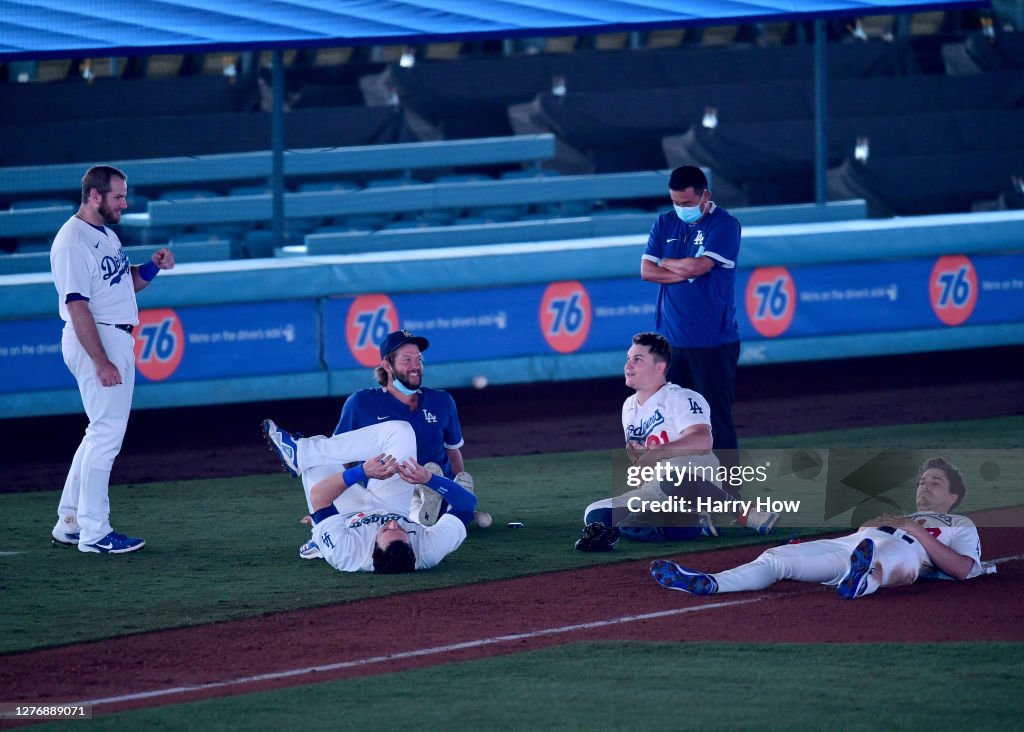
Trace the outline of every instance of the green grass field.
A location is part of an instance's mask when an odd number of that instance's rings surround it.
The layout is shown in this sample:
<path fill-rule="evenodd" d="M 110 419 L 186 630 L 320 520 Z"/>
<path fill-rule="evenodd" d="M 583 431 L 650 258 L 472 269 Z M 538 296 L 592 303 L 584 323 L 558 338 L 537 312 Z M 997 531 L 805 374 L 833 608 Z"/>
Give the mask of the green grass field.
<path fill-rule="evenodd" d="M 58 496 L 53 492 L 0 495 L 4 529 L 0 552 L 0 654 L 377 596 L 663 555 L 667 546 L 621 542 L 611 554 L 587 555 L 572 550 L 586 503 L 612 493 L 612 456 L 605 451 L 472 460 L 469 465 L 496 524 L 491 530 L 471 529 L 468 544 L 431 571 L 387 579 L 331 572 L 322 562 L 299 561 L 295 551 L 309 533 L 298 521 L 305 508 L 299 481 L 282 475 L 113 487 L 114 526 L 147 538 L 147 548 L 137 554 L 103 558 L 48 544 Z M 318 685 L 113 716 L 97 726 L 167 729 L 194 727 L 199 717 L 236 729 L 292 728 L 327 722 L 340 713 L 360 727 L 387 711 L 398 722 L 462 722 L 497 728 L 607 728 L 624 725 L 654 729 L 759 727 L 814 728 L 828 718 L 844 729 L 879 723 L 896 729 L 932 727 L 951 717 L 1000 725 L 1020 703 L 1005 688 L 1020 688 L 1023 646 L 931 645 L 884 648 L 886 663 L 878 664 L 879 649 L 767 646 L 584 644 L 399 674 Z M 744 446 L 756 451 L 787 447 L 909 448 L 962 456 L 974 471 L 986 462 L 1018 460 L 1024 446 L 1024 417 L 893 427 L 748 440 Z M 997 491 L 977 494 L 985 505 L 966 502 L 964 510 L 1024 503 L 1016 472 L 1004 470 Z M 741 529 L 726 529 L 722 540 L 671 544 L 672 553 L 767 541 Z M 105 613 L 113 597 L 121 607 L 146 608 L 140 613 Z M 926 667 L 928 695 L 914 682 Z M 975 717 L 969 700 L 985 698 Z M 524 529 L 505 529 L 510 520 L 523 521 Z M 966 676 L 950 676 L 955 668 L 971 670 Z M 327 711 L 317 709 L 327 691 Z M 396 703 L 393 685 L 403 690 Z"/>
<path fill-rule="evenodd" d="M 786 645 L 770 647 L 746 644 L 610 643 L 582 643 L 443 666 L 176 705 L 97 718 L 88 727 L 99 730 L 184 730 L 199 727 L 240 730 L 420 728 L 567 730 L 737 730 L 878 730 L 1007 730 L 1020 720 L 1020 689 L 1024 681 L 1024 644 L 932 644 Z"/>

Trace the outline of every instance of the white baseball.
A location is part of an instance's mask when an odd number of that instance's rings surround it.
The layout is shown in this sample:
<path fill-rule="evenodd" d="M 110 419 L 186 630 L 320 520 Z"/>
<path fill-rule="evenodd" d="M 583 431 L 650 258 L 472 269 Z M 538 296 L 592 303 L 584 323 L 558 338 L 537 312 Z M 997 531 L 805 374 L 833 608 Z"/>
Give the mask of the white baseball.
<path fill-rule="evenodd" d="M 482 389 L 486 388 L 488 384 L 488 378 L 484 375 L 477 375 L 472 378 L 472 384 L 474 388 L 478 389 Z"/>
<path fill-rule="evenodd" d="M 481 528 L 487 528 L 491 526 L 493 522 L 492 516 L 488 512 L 477 511 L 474 515 L 477 525 Z"/>

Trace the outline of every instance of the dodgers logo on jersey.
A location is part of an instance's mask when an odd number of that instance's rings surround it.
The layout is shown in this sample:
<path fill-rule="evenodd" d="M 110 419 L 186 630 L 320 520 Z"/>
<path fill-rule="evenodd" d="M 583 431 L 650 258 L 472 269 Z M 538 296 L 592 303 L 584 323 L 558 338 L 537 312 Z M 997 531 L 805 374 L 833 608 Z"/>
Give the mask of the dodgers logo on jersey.
<path fill-rule="evenodd" d="M 424 418 L 427 423 L 437 423 L 438 418 L 426 409 L 423 409 Z"/>
<path fill-rule="evenodd" d="M 409 519 L 403 515 L 395 513 L 381 514 L 369 514 L 361 513 L 354 516 L 348 525 L 351 530 L 363 526 L 376 524 L 382 526 L 390 521 L 394 520 L 408 525 Z M 407 528 L 407 526 L 402 527 L 407 529 L 407 533 L 417 533 Z"/>
<path fill-rule="evenodd" d="M 110 286 L 115 286 L 120 283 L 122 277 L 130 271 L 130 264 L 127 256 L 122 249 L 119 253 L 119 257 L 104 256 L 101 262 L 101 268 L 103 272 L 103 281 L 110 281 Z"/>
<path fill-rule="evenodd" d="M 639 426 L 635 426 L 631 424 L 628 427 L 628 440 L 634 440 L 644 442 L 649 435 L 659 426 L 665 423 L 665 419 L 659 408 L 648 419 L 642 420 Z"/>
<path fill-rule="evenodd" d="M 695 402 L 694 398 L 688 398 L 691 414 L 703 414 L 703 410 L 699 403 Z"/>

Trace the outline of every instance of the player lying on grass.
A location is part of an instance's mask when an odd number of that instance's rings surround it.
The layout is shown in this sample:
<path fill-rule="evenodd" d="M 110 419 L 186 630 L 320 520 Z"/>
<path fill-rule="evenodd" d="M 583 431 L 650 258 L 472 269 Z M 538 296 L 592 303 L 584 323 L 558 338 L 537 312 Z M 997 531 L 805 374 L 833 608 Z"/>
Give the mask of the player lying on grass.
<path fill-rule="evenodd" d="M 968 517 L 949 513 L 962 502 L 967 488 L 958 468 L 942 457 L 928 459 L 920 468 L 916 494 L 917 512 L 903 516 L 883 515 L 865 523 L 856 533 L 845 537 L 785 545 L 767 550 L 752 562 L 718 573 L 710 574 L 688 569 L 668 560 L 655 560 L 650 567 L 651 576 L 664 587 L 700 595 L 763 589 L 780 580 L 788 579 L 834 585 L 840 598 L 852 599 L 875 592 L 878 588 L 911 584 L 921 575 L 936 571 L 956 580 L 968 579 L 982 573 L 980 541 L 976 526 Z"/>
<path fill-rule="evenodd" d="M 325 465 L 361 463 L 342 472 L 329 475 L 312 486 L 309 496 L 312 524 L 312 536 L 327 563 L 339 571 L 373 571 L 379 573 L 399 573 L 431 568 L 460 546 L 466 536 L 466 526 L 473 517 L 476 497 L 455 482 L 431 472 L 416 462 L 415 434 L 407 422 L 391 421 L 330 437 L 320 436 L 305 438 L 289 434 L 271 420 L 263 422 L 264 434 L 288 471 L 294 475 Z M 445 497 L 453 509 L 431 526 L 425 527 L 409 518 L 413 485 L 425 485 Z"/>
<path fill-rule="evenodd" d="M 666 374 L 671 358 L 671 349 L 666 339 L 657 333 L 640 333 L 633 337 L 624 368 L 625 384 L 637 392 L 625 401 L 622 411 L 626 450 L 633 466 L 642 468 L 668 464 L 682 471 L 688 466 L 716 469 L 720 464 L 712 449 L 712 436 L 709 405 L 699 393 L 666 382 Z M 609 551 L 621 535 L 635 541 L 687 540 L 703 534 L 718 535 L 709 516 L 690 511 L 668 514 L 633 510 L 639 501 L 663 501 L 671 496 L 694 501 L 698 496 L 720 501 L 733 501 L 739 498 L 717 483 L 696 479 L 670 486 L 657 480 L 649 480 L 636 490 L 590 504 L 585 511 L 583 536 L 575 543 L 578 551 Z M 751 511 L 737 516 L 737 522 L 763 534 L 769 533 L 779 518 L 778 513 Z"/>

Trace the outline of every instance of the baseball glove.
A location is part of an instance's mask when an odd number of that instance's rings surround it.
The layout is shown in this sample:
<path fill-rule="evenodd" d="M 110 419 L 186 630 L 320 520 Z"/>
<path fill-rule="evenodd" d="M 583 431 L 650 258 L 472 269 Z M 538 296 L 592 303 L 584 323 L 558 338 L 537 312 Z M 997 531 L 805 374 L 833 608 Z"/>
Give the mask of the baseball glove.
<path fill-rule="evenodd" d="M 587 552 L 604 552 L 611 551 L 613 546 L 620 538 L 620 529 L 613 527 L 609 527 L 599 522 L 587 524 L 583 530 L 581 538 L 576 541 L 575 548 L 580 551 Z"/>

